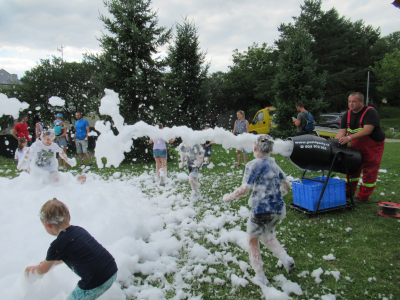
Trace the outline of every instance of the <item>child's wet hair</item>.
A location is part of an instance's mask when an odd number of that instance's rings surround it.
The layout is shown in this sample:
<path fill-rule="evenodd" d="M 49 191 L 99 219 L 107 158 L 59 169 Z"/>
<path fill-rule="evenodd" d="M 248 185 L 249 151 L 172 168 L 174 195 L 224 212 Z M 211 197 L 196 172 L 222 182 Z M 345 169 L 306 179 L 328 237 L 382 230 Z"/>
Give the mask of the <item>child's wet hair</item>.
<path fill-rule="evenodd" d="M 45 223 L 54 224 L 61 224 L 68 223 L 70 220 L 70 216 L 68 208 L 64 203 L 55 198 L 53 198 L 53 199 L 46 202 L 42 207 L 39 214 L 41 221 Z"/>
<path fill-rule="evenodd" d="M 44 130 L 41 136 L 42 136 L 42 138 L 46 137 L 48 136 L 53 138 L 51 139 L 55 139 L 55 131 L 52 129 L 46 129 L 48 130 Z"/>
<path fill-rule="evenodd" d="M 258 136 L 255 142 L 255 144 L 257 147 L 258 151 L 262 154 L 270 154 L 272 151 L 274 143 L 274 140 L 268 135 L 264 134 Z"/>

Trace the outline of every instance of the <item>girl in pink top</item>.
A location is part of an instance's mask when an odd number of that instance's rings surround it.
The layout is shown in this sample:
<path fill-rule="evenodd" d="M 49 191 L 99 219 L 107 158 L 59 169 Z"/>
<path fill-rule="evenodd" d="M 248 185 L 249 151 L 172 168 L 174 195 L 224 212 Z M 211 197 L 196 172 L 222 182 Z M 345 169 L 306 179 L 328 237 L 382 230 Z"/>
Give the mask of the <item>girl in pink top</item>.
<path fill-rule="evenodd" d="M 150 139 L 148 143 L 153 144 L 153 156 L 155 160 L 156 164 L 156 175 L 157 181 L 159 181 L 161 186 L 165 185 L 165 181 L 167 173 L 167 150 L 165 141 L 163 139 L 159 139 L 155 140 Z M 163 125 L 160 123 L 156 123 L 156 125 L 154 125 L 159 127 L 159 129 L 163 129 Z M 176 140 L 176 139 L 172 139 L 167 142 L 172 143 Z"/>

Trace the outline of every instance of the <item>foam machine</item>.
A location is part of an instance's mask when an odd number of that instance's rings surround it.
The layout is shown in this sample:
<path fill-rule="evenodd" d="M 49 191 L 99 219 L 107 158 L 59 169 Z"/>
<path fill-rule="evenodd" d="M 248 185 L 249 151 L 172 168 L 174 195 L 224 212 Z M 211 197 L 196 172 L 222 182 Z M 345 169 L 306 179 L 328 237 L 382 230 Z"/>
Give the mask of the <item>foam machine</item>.
<path fill-rule="evenodd" d="M 291 154 L 288 158 L 292 163 L 304 171 L 301 179 L 297 182 L 293 182 L 293 189 L 294 203 L 290 204 L 290 207 L 306 214 L 315 214 L 335 210 L 346 208 L 351 208 L 355 206 L 352 195 L 350 201 L 346 201 L 345 184 L 343 180 L 336 179 L 331 177 L 334 172 L 349 175 L 353 174 L 361 167 L 361 154 L 357 149 L 344 145 L 340 145 L 338 139 L 328 139 L 310 135 L 300 136 L 289 138 L 293 143 L 293 149 Z M 322 171 L 322 177 L 310 178 L 305 177 L 307 171 Z M 313 198 L 314 203 L 308 204 L 301 204 L 297 199 L 308 201 Z M 300 194 L 294 194 L 298 192 L 296 185 L 301 189 Z M 350 181 L 348 181 L 348 187 L 351 191 Z M 340 188 L 331 187 L 340 184 Z M 328 171 L 327 176 L 324 176 L 324 171 Z M 324 196 L 327 190 L 327 194 L 324 198 Z"/>

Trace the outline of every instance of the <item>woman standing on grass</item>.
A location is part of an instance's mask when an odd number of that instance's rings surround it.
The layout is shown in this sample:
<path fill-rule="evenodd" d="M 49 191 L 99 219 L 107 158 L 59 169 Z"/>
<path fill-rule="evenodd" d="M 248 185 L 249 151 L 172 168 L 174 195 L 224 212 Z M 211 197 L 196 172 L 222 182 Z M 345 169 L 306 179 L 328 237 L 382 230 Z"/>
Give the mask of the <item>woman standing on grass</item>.
<path fill-rule="evenodd" d="M 237 118 L 238 118 L 235 122 L 233 132 L 234 135 L 238 135 L 244 133 L 249 133 L 249 122 L 245 119 L 245 115 L 244 111 L 240 110 L 238 111 L 237 112 Z M 238 168 L 241 164 L 241 152 L 243 152 L 244 166 L 246 166 L 247 162 L 247 156 L 248 152 L 246 152 L 242 147 L 241 149 L 237 149 L 237 157 L 238 161 L 237 166 Z"/>
<path fill-rule="evenodd" d="M 150 139 L 148 143 L 153 144 L 153 156 L 155 160 L 156 164 L 156 180 L 160 182 L 160 185 L 165 185 L 165 183 L 167 172 L 167 153 L 166 142 L 162 139 L 158 139 L 156 140 Z M 160 123 L 156 123 L 155 126 L 158 126 L 159 130 L 164 128 L 162 124 Z M 175 139 L 171 139 L 167 142 L 172 143 L 176 140 Z"/>

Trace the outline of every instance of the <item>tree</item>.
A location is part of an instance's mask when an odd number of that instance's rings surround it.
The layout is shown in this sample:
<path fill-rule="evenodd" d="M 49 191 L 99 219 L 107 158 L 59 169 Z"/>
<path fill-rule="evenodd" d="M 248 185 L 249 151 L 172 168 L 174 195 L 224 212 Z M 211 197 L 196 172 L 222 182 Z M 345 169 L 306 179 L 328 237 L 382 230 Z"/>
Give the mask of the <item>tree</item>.
<path fill-rule="evenodd" d="M 163 85 L 163 72 L 166 65 L 166 61 L 157 57 L 158 48 L 167 43 L 171 35 L 171 30 L 158 26 L 158 19 L 155 12 L 150 9 L 151 0 L 111 0 L 104 2 L 113 19 L 101 14 L 99 18 L 104 22 L 105 28 L 109 31 L 109 35 L 103 33 L 99 41 L 103 52 L 98 55 L 87 53 L 86 59 L 95 63 L 98 68 L 95 77 L 103 88 L 114 90 L 120 96 L 120 112 L 127 124 L 133 124 L 140 120 L 153 124 L 158 118 L 162 110 L 159 93 Z M 144 149 L 148 144 L 145 139 L 137 139 L 134 144 L 134 151 L 128 157 L 151 159 L 150 154 L 146 155 Z"/>
<path fill-rule="evenodd" d="M 381 83 L 382 84 L 376 88 L 388 99 L 388 104 L 394 106 L 400 105 L 400 51 L 396 47 L 392 53 L 386 54 L 384 59 L 376 63 L 372 70 L 375 74 Z"/>
<path fill-rule="evenodd" d="M 314 60 L 311 52 L 312 40 L 311 36 L 301 27 L 291 26 L 289 35 L 287 30 L 283 36 L 282 34 L 278 44 L 280 53 L 278 64 L 278 71 L 275 77 L 273 88 L 275 92 L 275 98 L 273 103 L 276 108 L 276 113 L 273 121 L 277 124 L 277 128 L 270 133 L 277 137 L 284 137 L 293 136 L 295 132 L 295 128 L 291 120 L 292 116 L 296 113 L 295 107 L 297 102 L 302 102 L 306 108 L 315 116 L 319 115 L 326 105 L 323 100 L 326 73 L 317 74 L 317 61 Z"/>
<path fill-rule="evenodd" d="M 380 37 L 380 29 L 375 29 L 371 26 L 366 26 L 362 20 L 352 22 L 339 14 L 335 8 L 325 11 L 321 9 L 322 0 L 305 0 L 304 5 L 301 6 L 301 12 L 299 17 L 294 17 L 296 27 L 302 26 L 310 35 L 313 41 L 310 49 L 313 54 L 314 59 L 318 60 L 317 69 L 318 75 L 327 70 L 326 89 L 324 100 L 328 103 L 327 110 L 339 112 L 347 107 L 347 98 L 350 92 L 357 91 L 365 93 L 367 88 L 367 72 L 368 66 L 372 65 L 374 61 L 381 60 L 384 54 L 373 52 L 373 47 Z M 370 94 L 374 101 L 378 102 L 379 96 L 375 88 L 377 81 L 375 77 L 371 75 L 370 82 Z M 291 24 L 286 25 L 282 24 L 279 29 L 283 36 L 290 33 L 293 29 Z"/>
<path fill-rule="evenodd" d="M 176 33 L 174 37 L 174 43 L 168 47 L 168 63 L 171 71 L 166 75 L 167 83 L 166 85 L 168 94 L 175 104 L 172 111 L 169 112 L 173 119 L 174 125 L 185 125 L 197 129 L 203 128 L 206 116 L 210 113 L 209 100 L 205 95 L 205 90 L 202 83 L 206 80 L 209 64 L 205 63 L 205 53 L 200 50 L 198 31 L 193 21 L 189 21 L 187 16 L 182 24 L 176 23 Z"/>
<path fill-rule="evenodd" d="M 96 84 L 92 77 L 95 66 L 87 62 L 70 62 L 62 62 L 61 58 L 52 56 L 52 59 L 41 59 L 39 64 L 26 73 L 21 79 L 22 85 L 11 85 L 4 93 L 9 97 L 14 97 L 22 101 L 27 102 L 30 106 L 28 110 L 31 115 L 39 114 L 43 122 L 51 126 L 55 118 L 55 113 L 63 113 L 64 119 L 72 123 L 75 111 L 80 111 L 84 115 L 97 111 L 101 94 L 100 90 L 96 88 Z M 64 107 L 51 106 L 48 101 L 51 96 L 57 96 L 66 101 Z"/>
<path fill-rule="evenodd" d="M 272 83 L 277 70 L 278 52 L 273 50 L 273 47 L 268 47 L 265 42 L 260 48 L 255 42 L 248 50 L 241 53 L 236 49 L 233 54 L 233 65 L 228 67 L 230 69 L 227 75 L 228 90 L 230 93 L 230 106 L 236 110 L 258 110 L 263 107 L 271 105 L 273 98 Z"/>

